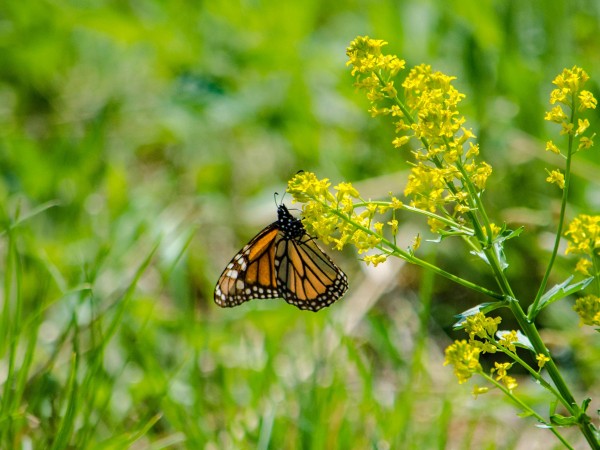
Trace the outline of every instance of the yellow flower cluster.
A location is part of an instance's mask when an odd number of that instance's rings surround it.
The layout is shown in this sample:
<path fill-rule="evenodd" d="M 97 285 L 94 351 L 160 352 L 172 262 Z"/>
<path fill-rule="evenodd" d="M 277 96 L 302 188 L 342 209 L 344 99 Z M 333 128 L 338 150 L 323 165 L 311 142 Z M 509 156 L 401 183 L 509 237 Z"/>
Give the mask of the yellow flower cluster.
<path fill-rule="evenodd" d="M 481 349 L 464 340 L 458 341 L 458 340 L 445 349 L 445 360 L 444 365 L 453 365 L 455 374 L 457 377 L 460 384 L 465 382 L 475 373 L 479 373 L 483 370 L 481 365 L 479 362 L 479 357 L 482 351 Z"/>
<path fill-rule="evenodd" d="M 405 61 L 400 59 L 395 55 L 383 55 L 380 49 L 388 43 L 382 40 L 376 40 L 365 36 L 356 38 L 347 49 L 346 53 L 348 57 L 347 65 L 352 65 L 351 75 L 355 77 L 355 87 L 366 91 L 366 95 L 372 105 L 370 111 L 373 116 L 391 113 L 388 109 L 379 109 L 377 105 L 383 100 L 396 97 L 397 92 L 392 79 L 401 70 L 405 67 Z"/>
<path fill-rule="evenodd" d="M 383 55 L 381 49 L 387 42 L 358 36 L 347 49 L 348 65 L 352 66 L 352 74 L 356 79 L 355 86 L 365 91 L 371 104 L 370 111 L 373 116 L 388 115 L 393 118 L 397 136 L 392 142 L 395 147 L 405 146 L 411 139 L 416 139 L 421 150 L 412 153 L 418 162 L 413 166 L 404 194 L 411 197 L 411 206 L 428 211 L 457 218 L 469 211 L 477 210 L 473 197 L 483 190 L 492 171 L 490 164 L 474 160 L 479 153 L 479 147 L 471 141 L 475 137 L 472 131 L 463 127 L 465 119 L 458 111 L 457 106 L 465 96 L 451 84 L 455 78 L 433 70 L 429 65 L 420 65 L 411 69 L 401 85 L 403 94 L 400 100 L 393 78 L 405 67 L 405 62 L 394 55 Z M 434 232 L 444 228 L 436 219 L 429 219 L 429 224 Z"/>
<path fill-rule="evenodd" d="M 518 335 L 516 330 L 511 330 L 511 331 L 503 333 L 499 341 L 498 340 L 498 345 L 507 349 L 512 352 L 516 351 L 515 343 L 519 342 L 518 341 Z"/>
<path fill-rule="evenodd" d="M 597 105 L 597 101 L 591 92 L 583 89 L 584 86 L 589 79 L 588 74 L 581 68 L 575 66 L 571 69 L 566 69 L 553 80 L 553 84 L 557 87 L 550 94 L 550 104 L 555 105 L 545 114 L 545 120 L 553 122 L 561 125 L 561 134 L 573 136 L 578 138 L 578 142 L 577 147 L 574 151 L 590 148 L 594 144 L 593 139 L 595 135 L 589 136 L 583 136 L 590 124 L 587 119 L 578 118 L 576 127 L 574 114 L 568 114 L 564 108 L 568 108 L 572 113 L 579 112 L 590 109 L 595 109 Z M 552 141 L 548 141 L 546 145 L 546 150 L 559 154 L 560 150 Z M 550 183 L 556 181 L 547 179 Z"/>
<path fill-rule="evenodd" d="M 475 340 L 475 336 L 486 340 L 491 337 L 493 338 L 498 330 L 498 326 L 501 322 L 501 318 L 497 317 L 493 318 L 485 316 L 481 311 L 477 313 L 467 317 L 464 322 L 465 332 L 467 332 L 471 341 Z"/>
<path fill-rule="evenodd" d="M 465 129 L 459 141 L 455 136 L 460 130 L 466 119 L 457 111 L 458 104 L 466 97 L 450 84 L 457 78 L 448 76 L 438 71 L 433 72 L 431 66 L 423 64 L 412 68 L 403 84 L 406 107 L 413 113 L 417 114 L 416 122 L 413 115 L 409 118 L 400 117 L 396 125 L 398 130 L 406 131 L 411 130 L 417 139 L 426 139 L 430 145 L 425 150 L 425 159 L 430 159 L 434 156 L 441 155 L 453 162 L 462 154 L 462 144 L 475 135 Z"/>
<path fill-rule="evenodd" d="M 565 234 L 569 241 L 566 249 L 566 253 L 578 254 L 583 256 L 577 264 L 576 270 L 586 275 L 590 275 L 589 269 L 594 265 L 592 261 L 600 255 L 600 216 L 585 215 L 584 214 L 576 216 L 569 225 Z M 597 273 L 590 274 L 596 277 Z"/>
<path fill-rule="evenodd" d="M 317 237 L 327 244 L 331 245 L 340 251 L 347 244 L 354 245 L 360 254 L 379 247 L 385 228 L 394 236 L 398 229 L 398 221 L 394 219 L 386 222 L 374 220 L 376 214 L 382 214 L 389 210 L 394 211 L 403 207 L 402 202 L 392 196 L 390 202 L 383 202 L 373 203 L 362 200 L 357 190 L 349 183 L 341 183 L 333 187 L 335 195 L 329 189 L 331 185 L 328 179 L 318 179 L 314 173 L 308 172 L 300 172 L 288 182 L 288 192 L 292 194 L 294 201 L 303 202 L 303 223 L 308 233 Z M 384 253 L 373 255 L 367 255 L 363 258 L 367 263 L 376 265 L 386 260 L 388 255 Z"/>
<path fill-rule="evenodd" d="M 577 299 L 573 308 L 580 317 L 580 325 L 600 326 L 600 297 L 589 295 Z"/>
<path fill-rule="evenodd" d="M 478 366 L 480 353 L 494 353 L 498 351 L 498 347 L 502 347 L 513 352 L 515 351 L 515 344 L 518 340 L 518 335 L 516 331 L 504 332 L 497 344 L 495 337 L 502 319 L 498 317 L 486 317 L 481 311 L 467 317 L 462 324 L 469 335 L 469 341 L 456 341 L 446 349 L 445 365 L 452 364 L 456 375 L 461 383 L 465 382 L 473 373 L 482 371 L 482 366 Z M 510 391 L 517 386 L 516 380 L 507 375 L 507 371 L 512 365 L 508 363 L 500 364 L 496 362 L 496 369 L 491 370 L 497 373 L 496 379 L 503 382 Z"/>

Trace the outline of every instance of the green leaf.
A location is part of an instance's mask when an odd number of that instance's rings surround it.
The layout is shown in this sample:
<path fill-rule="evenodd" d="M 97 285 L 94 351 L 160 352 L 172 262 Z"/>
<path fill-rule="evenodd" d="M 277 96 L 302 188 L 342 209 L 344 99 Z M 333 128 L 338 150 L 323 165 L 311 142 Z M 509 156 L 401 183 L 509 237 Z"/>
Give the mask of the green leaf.
<path fill-rule="evenodd" d="M 428 239 L 427 242 L 440 242 L 444 239 L 449 237 L 462 236 L 472 236 L 475 234 L 472 232 L 468 232 L 462 229 L 451 228 L 444 230 L 438 230 L 437 238 L 433 239 Z"/>
<path fill-rule="evenodd" d="M 457 320 L 453 326 L 453 330 L 459 330 L 464 328 L 463 322 L 465 322 L 466 318 L 474 315 L 480 312 L 486 314 L 489 312 L 504 306 L 506 305 L 504 301 L 497 302 L 490 302 L 482 303 L 459 314 L 455 316 Z"/>
<path fill-rule="evenodd" d="M 517 340 L 514 344 L 516 346 L 530 350 L 535 353 L 535 350 L 528 337 L 523 334 L 520 330 L 517 330 Z M 502 339 L 505 334 L 509 334 L 511 332 L 508 330 L 498 330 L 496 334 L 498 339 Z"/>
<path fill-rule="evenodd" d="M 498 261 L 502 270 L 505 270 L 509 265 L 506 259 L 504 251 L 504 241 L 517 237 L 521 234 L 525 227 L 521 227 L 515 230 L 506 229 L 506 225 L 505 223 L 498 236 L 494 239 L 492 243 L 492 247 L 496 255 Z M 483 251 L 471 251 L 470 253 L 482 259 L 486 264 L 491 265 L 487 257 Z"/>
<path fill-rule="evenodd" d="M 473 255 L 478 257 L 483 260 L 486 264 L 490 265 L 490 263 L 487 257 L 483 251 L 471 251 L 470 253 Z"/>
<path fill-rule="evenodd" d="M 582 403 L 581 410 L 582 413 L 585 413 L 587 410 L 591 402 L 591 398 L 587 397 L 589 398 L 584 399 Z"/>
<path fill-rule="evenodd" d="M 554 286 L 543 295 L 538 304 L 537 309 L 533 314 L 531 319 L 535 318 L 540 311 L 547 306 L 567 296 L 584 289 L 590 284 L 594 277 L 589 277 L 574 284 L 569 284 L 574 277 L 572 274 L 563 282 Z"/>
<path fill-rule="evenodd" d="M 506 257 L 504 251 L 503 241 L 497 241 L 493 243 L 493 248 L 496 254 L 497 259 L 500 264 L 501 269 L 504 271 L 509 265 L 506 259 Z"/>
<path fill-rule="evenodd" d="M 577 425 L 577 418 L 573 416 L 563 416 L 559 414 L 555 414 L 551 416 L 550 417 L 551 423 L 561 426 L 568 426 Z"/>
<path fill-rule="evenodd" d="M 515 230 L 506 229 L 504 224 L 504 226 L 502 230 L 498 236 L 494 239 L 494 242 L 498 242 L 500 243 L 513 238 L 517 237 L 523 232 L 524 228 L 524 226 L 519 227 Z"/>

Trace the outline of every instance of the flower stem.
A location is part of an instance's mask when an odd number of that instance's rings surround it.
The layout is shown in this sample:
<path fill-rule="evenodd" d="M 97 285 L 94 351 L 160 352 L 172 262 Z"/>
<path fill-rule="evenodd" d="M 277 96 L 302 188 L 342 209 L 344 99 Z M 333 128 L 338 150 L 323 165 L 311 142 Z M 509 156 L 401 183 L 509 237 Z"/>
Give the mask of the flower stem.
<path fill-rule="evenodd" d="M 362 225 L 354 221 L 345 214 L 316 199 L 312 199 L 317 201 L 330 210 L 334 214 L 351 224 L 354 227 L 374 236 L 378 237 L 383 245 L 376 246 L 386 253 L 394 255 L 409 262 L 428 269 L 440 275 L 466 287 L 496 299 L 500 300 L 504 300 L 505 296 L 497 292 L 488 289 L 452 274 L 430 263 L 415 256 L 407 251 L 403 250 L 390 241 L 384 238 L 369 228 Z"/>
<path fill-rule="evenodd" d="M 488 381 L 493 384 L 512 400 L 514 402 L 524 409 L 527 413 L 535 417 L 539 422 L 543 424 L 562 442 L 565 447 L 569 449 L 574 450 L 573 448 L 557 430 L 555 426 L 548 422 L 534 410 L 530 408 L 527 404 L 522 401 L 517 397 L 508 389 L 503 385 L 493 378 L 484 372 L 477 372 Z"/>
<path fill-rule="evenodd" d="M 540 300 L 546 290 L 547 285 L 558 251 L 563 229 L 571 176 L 571 166 L 573 151 L 573 134 L 569 133 L 568 146 L 565 169 L 565 182 L 563 190 L 558 226 L 553 249 L 543 278 L 541 282 L 535 298 L 529 310 L 528 317 L 530 320 L 536 316 Z M 576 112 L 575 98 L 573 98 L 572 103 L 570 123 L 575 123 L 575 110 Z"/>

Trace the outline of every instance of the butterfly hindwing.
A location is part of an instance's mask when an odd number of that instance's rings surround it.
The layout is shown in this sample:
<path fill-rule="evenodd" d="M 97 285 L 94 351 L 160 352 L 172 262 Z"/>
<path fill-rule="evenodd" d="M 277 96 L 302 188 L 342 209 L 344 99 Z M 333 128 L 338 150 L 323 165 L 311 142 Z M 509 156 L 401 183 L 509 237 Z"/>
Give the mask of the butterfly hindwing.
<path fill-rule="evenodd" d="M 316 311 L 331 304 L 344 295 L 348 286 L 346 276 L 320 248 L 312 237 L 305 233 L 300 238 L 278 243 L 276 262 L 279 262 L 277 273 L 277 280 L 280 292 L 280 296 L 290 303 L 301 309 Z"/>
<path fill-rule="evenodd" d="M 283 204 L 278 209 L 278 220 L 263 230 L 254 238 L 235 256 L 222 273 L 215 289 L 214 299 L 219 306 L 226 307 L 235 306 L 252 299 L 282 298 L 301 309 L 316 311 L 331 304 L 343 296 L 348 287 L 347 277 L 320 248 L 312 237 L 307 234 L 300 220 L 293 217 Z"/>

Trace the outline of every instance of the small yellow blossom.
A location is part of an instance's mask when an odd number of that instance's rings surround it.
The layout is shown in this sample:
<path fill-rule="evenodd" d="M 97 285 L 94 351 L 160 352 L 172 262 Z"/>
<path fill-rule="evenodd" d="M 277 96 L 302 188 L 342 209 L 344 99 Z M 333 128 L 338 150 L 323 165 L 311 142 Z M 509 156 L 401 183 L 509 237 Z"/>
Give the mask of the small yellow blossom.
<path fill-rule="evenodd" d="M 375 268 L 378 264 L 385 262 L 387 259 L 387 255 L 383 254 L 379 254 L 375 255 L 368 255 L 363 258 L 363 261 L 368 265 L 372 264 Z"/>
<path fill-rule="evenodd" d="M 514 353 L 516 351 L 515 344 L 518 340 L 518 335 L 516 330 L 510 330 L 512 331 L 503 333 L 498 343 L 502 347 L 506 348 Z"/>
<path fill-rule="evenodd" d="M 432 233 L 438 233 L 439 231 L 444 229 L 446 225 L 445 223 L 435 218 L 431 217 L 427 219 L 427 223 L 429 226 Z"/>
<path fill-rule="evenodd" d="M 414 239 L 413 242 L 412 247 L 412 251 L 415 252 L 418 250 L 421 244 L 421 238 L 420 234 L 417 234 Z"/>
<path fill-rule="evenodd" d="M 572 123 L 562 122 L 561 125 L 561 129 L 560 134 L 563 135 L 571 135 L 573 134 L 574 124 Z"/>
<path fill-rule="evenodd" d="M 474 385 L 472 393 L 473 393 L 474 398 L 476 398 L 480 395 L 487 393 L 489 390 L 489 388 L 487 387 L 481 387 L 477 385 Z"/>
<path fill-rule="evenodd" d="M 551 104 L 560 103 L 566 103 L 567 99 L 568 89 L 555 89 L 551 92 L 550 97 L 550 102 Z"/>
<path fill-rule="evenodd" d="M 588 149 L 592 147 L 594 144 L 593 138 L 595 137 L 595 134 L 590 137 L 585 137 L 585 136 L 580 138 L 578 146 L 578 150 Z"/>
<path fill-rule="evenodd" d="M 540 369 L 543 368 L 546 362 L 550 361 L 550 358 L 540 353 L 536 357 L 537 362 Z"/>
<path fill-rule="evenodd" d="M 496 372 L 497 376 L 496 377 L 497 380 L 500 380 L 507 375 L 508 370 L 512 367 L 512 363 L 501 363 L 495 362 L 495 369 L 492 369 L 493 372 Z"/>
<path fill-rule="evenodd" d="M 403 146 L 409 142 L 410 140 L 410 136 L 399 136 L 392 141 L 392 145 L 393 143 L 394 147 L 399 148 Z"/>
<path fill-rule="evenodd" d="M 501 231 L 501 227 L 497 226 L 495 223 L 490 223 L 490 228 L 492 236 L 492 239 L 496 237 L 500 232 Z M 485 236 L 487 237 L 488 232 L 487 227 L 482 230 Z"/>
<path fill-rule="evenodd" d="M 578 119 L 578 127 L 575 133 L 576 135 L 580 135 L 584 133 L 587 128 L 588 128 L 590 124 L 588 119 Z"/>
<path fill-rule="evenodd" d="M 475 173 L 472 176 L 473 182 L 479 189 L 484 190 L 486 182 L 492 172 L 492 167 L 485 162 L 481 162 Z"/>
<path fill-rule="evenodd" d="M 477 347 L 472 345 L 465 340 L 458 341 L 458 340 L 446 348 L 445 353 L 445 360 L 444 365 L 454 365 L 454 372 L 457 377 L 460 384 L 466 382 L 474 373 L 478 373 L 482 371 L 481 365 L 479 362 L 479 357 L 481 350 Z"/>
<path fill-rule="evenodd" d="M 338 202 L 344 197 L 349 196 L 353 198 L 359 198 L 359 194 L 357 190 L 353 187 L 351 183 L 346 182 L 342 182 L 333 188 L 337 191 Z"/>
<path fill-rule="evenodd" d="M 402 209 L 403 207 L 403 203 L 397 198 L 393 196 L 391 196 L 391 207 L 396 210 L 397 209 Z"/>
<path fill-rule="evenodd" d="M 592 263 L 589 259 L 585 258 L 580 258 L 575 267 L 575 271 L 581 273 L 586 276 L 590 276 L 589 268 L 591 268 L 593 264 Z"/>
<path fill-rule="evenodd" d="M 515 378 L 511 376 L 506 376 L 502 378 L 503 385 L 504 384 L 507 388 L 511 392 L 518 387 L 518 384 Z"/>
<path fill-rule="evenodd" d="M 498 347 L 489 341 L 470 340 L 470 344 L 474 346 L 475 346 L 481 350 L 481 353 L 495 353 L 498 351 Z"/>
<path fill-rule="evenodd" d="M 584 325 L 595 326 L 600 326 L 600 297 L 589 295 L 577 299 L 573 308 L 580 317 L 580 326 Z"/>
<path fill-rule="evenodd" d="M 551 111 L 547 112 L 544 118 L 545 120 L 550 121 L 557 123 L 561 123 L 567 119 L 567 116 L 560 105 L 553 107 Z"/>
<path fill-rule="evenodd" d="M 597 100 L 596 100 L 591 92 L 586 90 L 582 90 L 579 95 L 580 104 L 579 108 L 580 110 L 587 109 L 595 109 L 597 105 Z"/>
<path fill-rule="evenodd" d="M 368 203 L 366 206 L 366 211 L 365 209 L 366 215 L 364 215 L 370 219 L 373 218 L 378 208 L 378 205 L 373 203 Z"/>
<path fill-rule="evenodd" d="M 475 157 L 479 155 L 479 144 L 473 144 L 471 141 L 469 144 L 469 148 L 465 156 L 466 159 L 470 159 Z"/>
<path fill-rule="evenodd" d="M 390 220 L 392 221 L 387 222 L 387 223 L 391 228 L 392 235 L 396 235 L 398 231 L 398 220 L 394 219 Z"/>
<path fill-rule="evenodd" d="M 564 175 L 558 170 L 552 170 L 551 172 L 547 171 L 549 175 L 546 179 L 547 182 L 556 184 L 560 189 L 564 189 L 565 181 Z"/>
<path fill-rule="evenodd" d="M 560 154 L 560 151 L 558 147 L 554 144 L 552 140 L 551 140 L 546 143 L 546 151 L 550 151 L 557 154 Z"/>
<path fill-rule="evenodd" d="M 501 382 L 511 391 L 517 387 L 518 385 L 515 378 L 508 376 L 508 370 L 512 367 L 513 363 L 501 363 L 495 362 L 495 369 L 492 369 L 492 372 L 496 372 L 496 380 Z"/>
<path fill-rule="evenodd" d="M 600 249 L 600 216 L 583 215 L 579 215 L 570 223 L 565 234 L 569 240 L 567 246 L 566 253 L 580 254 L 592 257 L 595 255 L 597 256 Z"/>

